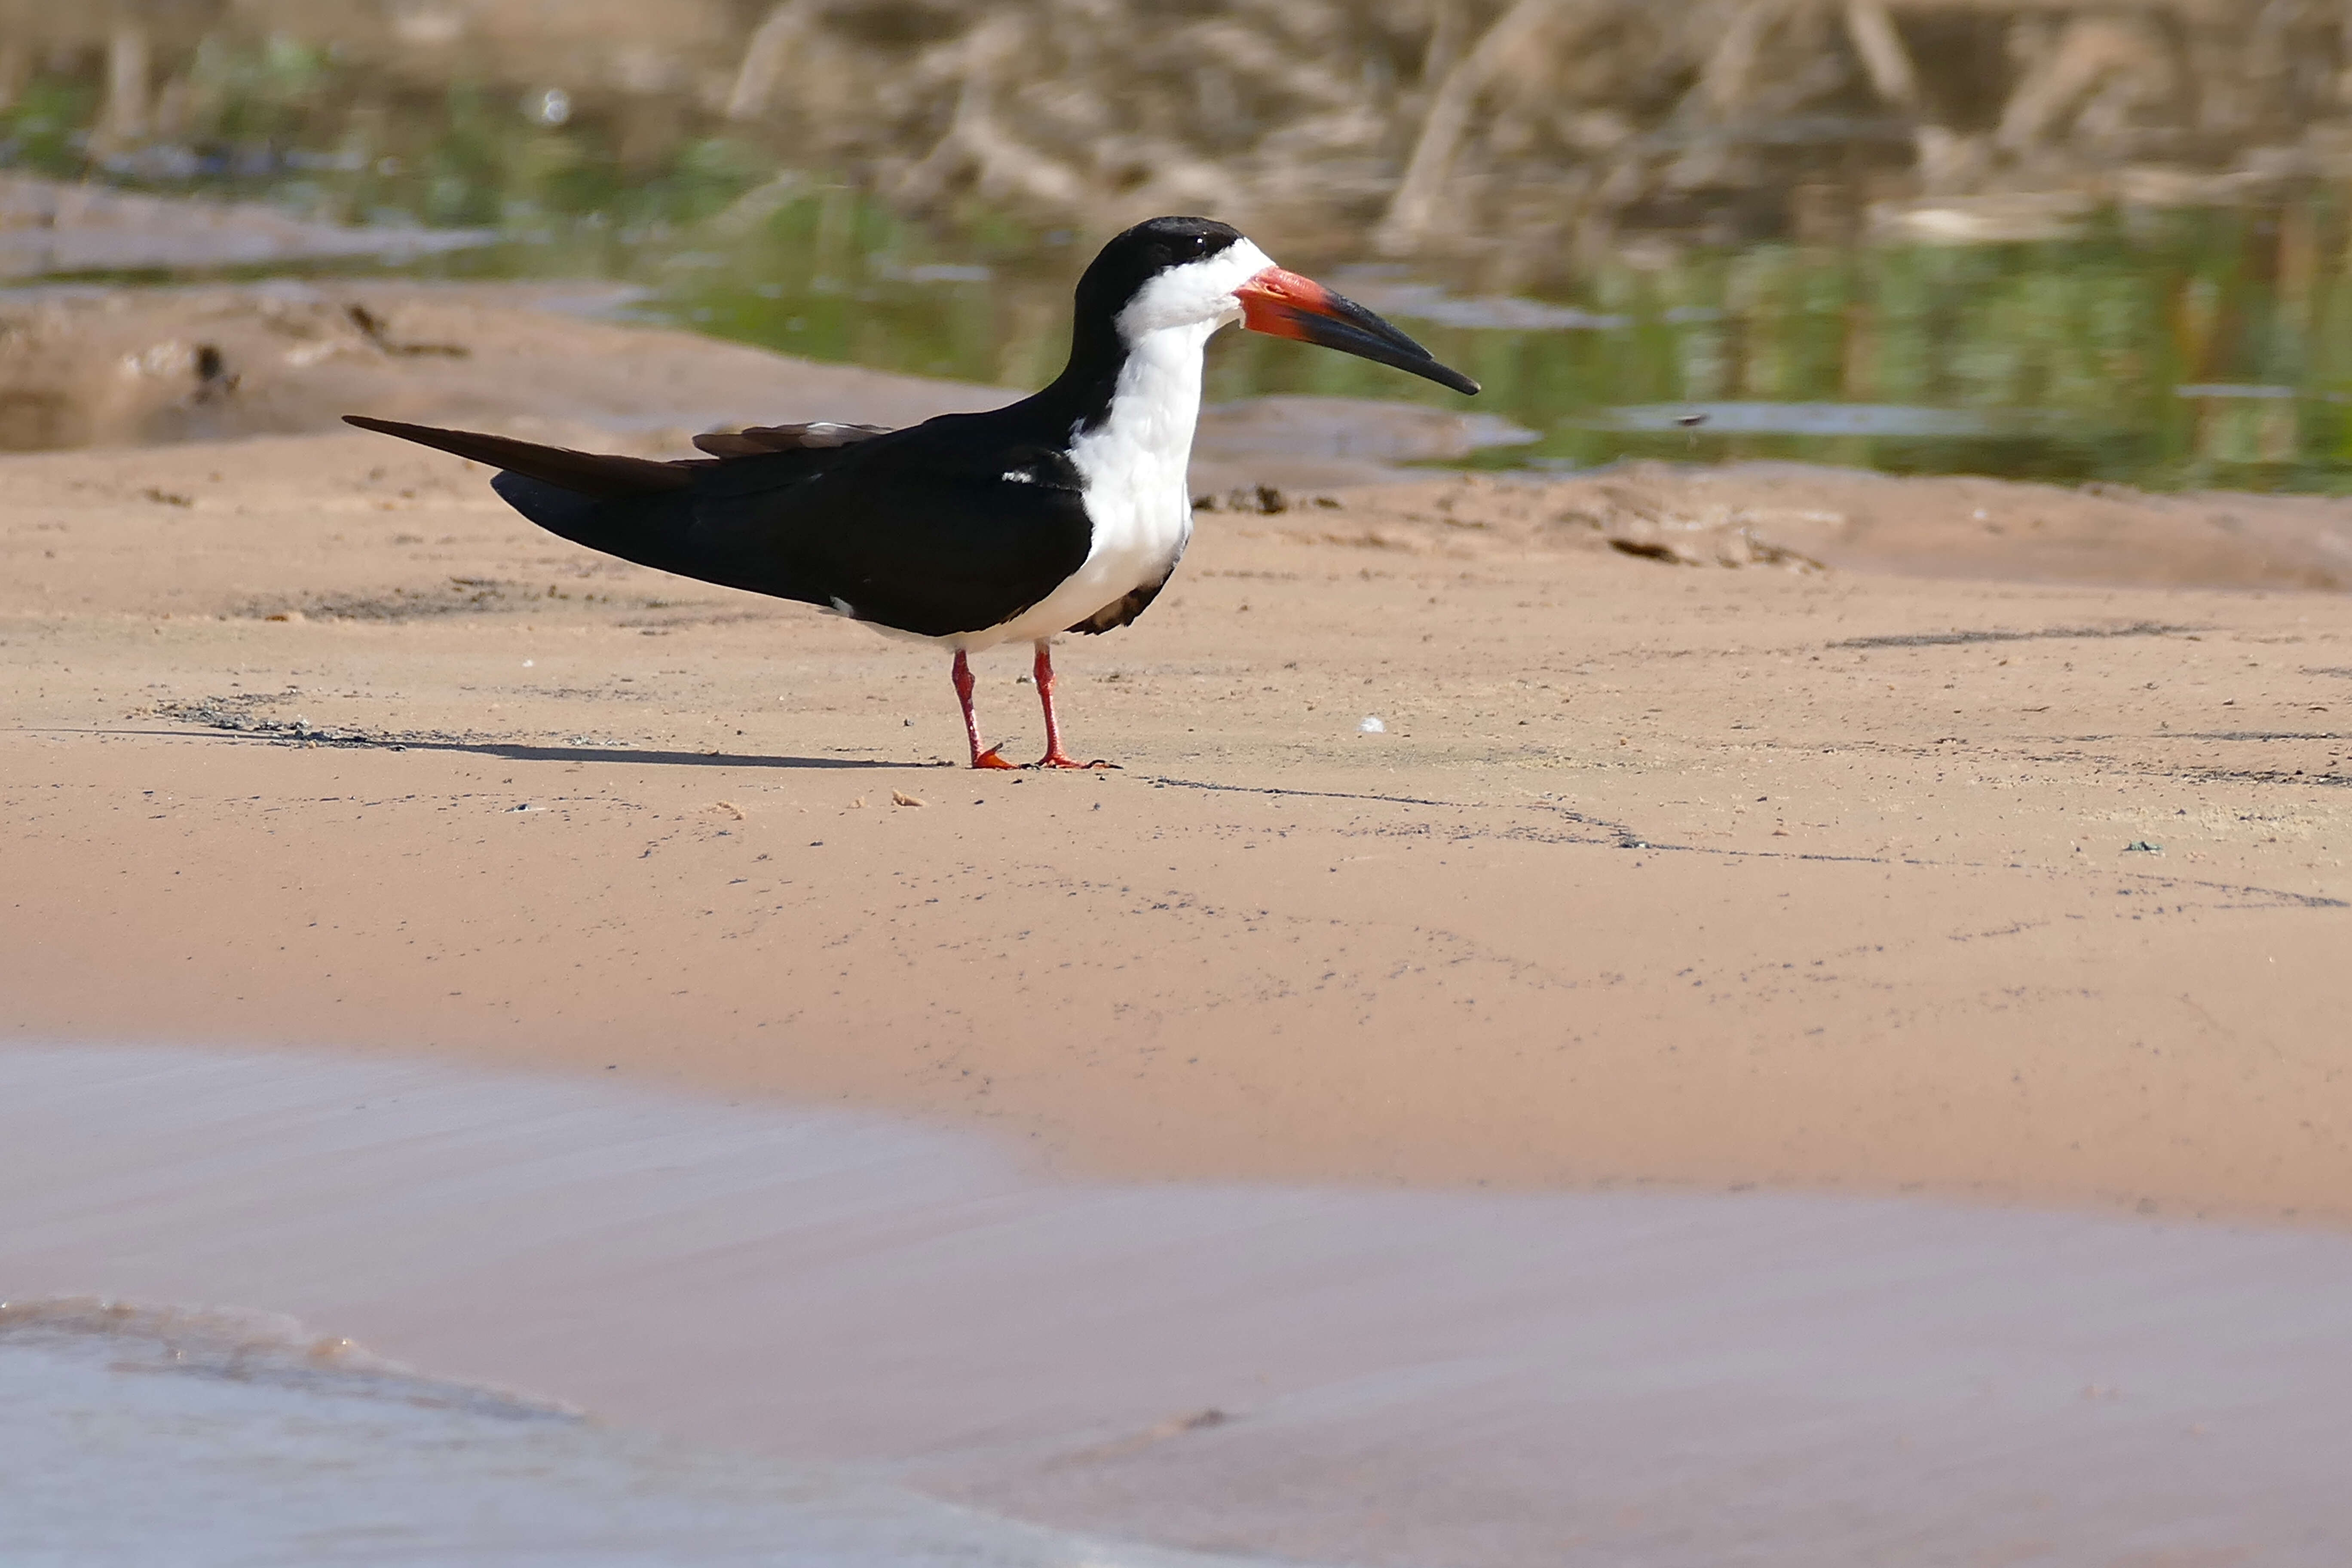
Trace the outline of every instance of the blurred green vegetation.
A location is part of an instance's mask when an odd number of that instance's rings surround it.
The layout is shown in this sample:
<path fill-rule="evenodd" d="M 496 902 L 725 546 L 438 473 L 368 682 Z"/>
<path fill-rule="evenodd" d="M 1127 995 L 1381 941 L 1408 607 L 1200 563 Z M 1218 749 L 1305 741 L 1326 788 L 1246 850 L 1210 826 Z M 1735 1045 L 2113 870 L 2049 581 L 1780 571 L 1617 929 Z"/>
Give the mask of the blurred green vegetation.
<path fill-rule="evenodd" d="M 89 127 L 94 119 L 99 100 L 97 85 L 89 80 L 43 75 L 27 83 L 0 119 L 0 146 L 8 163 L 35 173 L 61 177 L 75 177 L 86 168 Z"/>
<path fill-rule="evenodd" d="M 2153 488 L 2352 489 L 2352 280 L 2343 269 L 2343 216 L 2324 195 L 2297 209 L 2179 211 L 2104 218 L 2074 238 L 1996 245 L 1818 248 L 1775 243 L 1731 252 L 1687 251 L 1662 267 L 1607 266 L 1565 301 L 1614 325 L 1530 330 L 1417 321 L 1412 299 L 1394 312 L 1440 356 L 1483 381 L 1479 409 L 1507 416 L 1543 435 L 1538 444 L 1494 451 L 1494 464 L 1587 467 L 1627 457 L 1799 459 L 1911 472 L 1968 471 Z M 1067 285 L 1084 258 L 1043 242 L 983 250 L 907 225 L 843 188 L 797 195 L 728 243 L 652 263 L 656 312 L 719 334 L 818 358 L 1027 387 L 1050 378 L 1066 342 Z M 1278 393 L 1381 397 L 1463 408 L 1452 394 L 1359 360 L 1231 332 L 1213 347 L 1208 394 L 1214 401 Z M 1747 405 L 1794 405 L 1853 431 L 1630 427 L 1625 412 L 1711 411 L 1711 425 L 1768 423 L 1725 417 Z M 1476 297 L 1440 296 L 1436 313 L 1451 321 L 1479 314 Z M 1357 288 L 1342 258 L 1326 258 L 1338 287 Z M 1360 289 L 1377 304 L 1387 279 L 1375 274 Z"/>
<path fill-rule="evenodd" d="M 133 149 L 103 149 L 98 132 L 101 95 L 91 59 L 79 75 L 36 74 L 0 112 L 0 165 L 58 178 L 98 178 L 130 187 L 266 200 L 300 216 L 340 222 L 503 228 L 520 239 L 587 245 L 593 263 L 610 241 L 632 246 L 708 218 L 774 172 L 772 160 L 747 143 L 689 133 L 657 107 L 606 102 L 574 107 L 560 89 L 522 96 L 461 79 L 429 89 L 346 63 L 335 49 L 280 37 L 244 42 L 215 35 L 198 44 L 186 73 L 155 104 L 152 134 Z"/>
<path fill-rule="evenodd" d="M 1349 268 L 1348 257 L 1285 257 L 1385 310 L 1487 388 L 1476 404 L 1366 363 L 1274 340 L 1227 332 L 1213 349 L 1208 392 L 1218 401 L 1280 392 L 1405 399 L 1502 414 L 1540 433 L 1538 443 L 1488 453 L 1492 464 L 1588 467 L 1627 457 L 1803 459 L 1912 472 L 1968 471 L 2156 488 L 2352 489 L 2352 216 L 2332 186 L 2283 204 L 2108 214 L 2064 237 L 2027 243 L 1685 249 L 1599 265 L 1555 301 L 1607 324 L 1506 327 L 1513 304 L 1480 300 L 1472 277 Z M 1068 287 L 1086 258 L 1074 238 L 982 211 L 952 232 L 904 218 L 843 181 L 778 168 L 772 153 L 621 100 L 583 105 L 459 81 L 428 90 L 352 68 L 330 47 L 206 39 L 144 145 L 94 152 L 95 79 L 37 73 L 0 112 L 0 163 L 46 174 L 268 200 L 315 218 L 492 228 L 505 243 L 419 266 L 435 272 L 616 276 L 646 284 L 647 314 L 800 355 L 977 382 L 1034 387 L 1055 373 L 1066 342 Z M 1709 417 L 1690 429 L 1673 423 L 1680 409 Z"/>

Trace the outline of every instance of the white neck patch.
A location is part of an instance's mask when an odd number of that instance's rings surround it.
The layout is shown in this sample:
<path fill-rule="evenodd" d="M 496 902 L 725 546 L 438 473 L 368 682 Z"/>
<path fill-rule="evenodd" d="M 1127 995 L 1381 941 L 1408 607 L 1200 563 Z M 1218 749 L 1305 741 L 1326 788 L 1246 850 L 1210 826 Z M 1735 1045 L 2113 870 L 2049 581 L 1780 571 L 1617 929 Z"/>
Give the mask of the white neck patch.
<path fill-rule="evenodd" d="M 1201 401 L 1205 345 L 1217 331 L 1243 315 L 1234 289 L 1275 264 L 1245 238 L 1215 256 L 1171 268 L 1152 279 L 1120 312 L 1116 325 L 1127 350 L 1103 417 L 1090 427 L 1074 429 L 1068 458 L 1083 477 L 1092 539 L 1088 560 L 1051 598 L 999 635 L 1045 637 L 1079 622 L 1139 588 L 1153 587 L 1164 581 L 1185 549 L 1192 527 L 1187 469 Z"/>
<path fill-rule="evenodd" d="M 1071 428 L 1068 458 L 1082 478 L 1091 537 L 1088 558 L 1045 599 L 1003 625 L 951 639 L 959 647 L 980 648 L 1003 641 L 1050 637 L 1090 617 L 1136 591 L 1164 583 L 1186 547 L 1192 528 L 1187 468 L 1201 400 L 1205 348 L 1214 332 L 1243 316 L 1235 289 L 1275 264 L 1256 246 L 1242 238 L 1214 256 L 1169 269 L 1140 288 L 1116 320 L 1126 353 L 1100 419 Z M 1027 483 L 1027 476 L 1008 472 L 1005 482 Z"/>

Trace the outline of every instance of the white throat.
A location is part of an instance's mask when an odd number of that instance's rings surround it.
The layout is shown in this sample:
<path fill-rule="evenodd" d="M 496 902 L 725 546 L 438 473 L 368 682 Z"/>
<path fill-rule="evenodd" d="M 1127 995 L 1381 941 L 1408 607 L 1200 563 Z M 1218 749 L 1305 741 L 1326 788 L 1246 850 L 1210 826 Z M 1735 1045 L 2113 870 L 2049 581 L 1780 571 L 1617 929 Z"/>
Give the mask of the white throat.
<path fill-rule="evenodd" d="M 1167 270 L 1144 287 L 1120 313 L 1117 327 L 1127 352 L 1100 420 L 1073 427 L 1067 456 L 1081 478 L 1091 536 L 1088 558 L 1048 598 L 1002 626 L 954 639 L 959 647 L 980 648 L 996 642 L 1051 637 L 1117 604 L 1135 590 L 1157 588 L 1175 568 L 1192 531 L 1188 466 L 1201 404 L 1206 344 L 1216 331 L 1243 315 L 1234 290 L 1272 264 L 1256 247 L 1242 239 L 1217 256 Z"/>
<path fill-rule="evenodd" d="M 1092 538 L 1086 563 L 1046 600 L 989 639 L 1049 637 L 1112 605 L 1137 589 L 1155 587 L 1170 576 L 1190 540 L 1192 517 L 1188 468 L 1200 404 L 1206 342 L 1223 322 L 1214 319 L 1158 328 L 1131 338 L 1105 416 L 1091 427 L 1075 430 L 1067 457 L 1081 477 Z"/>
<path fill-rule="evenodd" d="M 1107 415 L 1091 430 L 1075 431 L 1071 458 L 1086 471 L 1089 454 L 1115 461 L 1133 478 L 1141 478 L 1136 465 L 1150 465 L 1161 479 L 1171 464 L 1180 472 L 1188 463 L 1201 405 L 1206 343 L 1223 322 L 1213 320 L 1156 329 L 1131 342 L 1115 384 Z"/>
<path fill-rule="evenodd" d="M 1253 242 L 1242 237 L 1213 257 L 1167 270 L 1141 289 L 1120 312 L 1117 326 L 1127 351 L 1105 419 L 1089 431 L 1074 431 L 1073 460 L 1087 473 L 1093 491 L 1098 463 L 1104 477 L 1182 492 L 1200 405 L 1206 344 L 1216 330 L 1243 317 L 1235 289 L 1275 264 Z M 1189 530 L 1189 497 L 1184 509 Z"/>

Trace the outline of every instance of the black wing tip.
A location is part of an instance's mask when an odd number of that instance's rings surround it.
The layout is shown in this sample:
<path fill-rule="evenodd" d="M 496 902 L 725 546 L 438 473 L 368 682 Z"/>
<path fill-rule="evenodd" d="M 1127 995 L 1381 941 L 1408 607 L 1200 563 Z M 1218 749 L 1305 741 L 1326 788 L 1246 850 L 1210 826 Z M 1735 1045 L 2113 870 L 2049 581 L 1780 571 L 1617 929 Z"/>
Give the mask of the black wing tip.
<path fill-rule="evenodd" d="M 361 429 L 430 445 L 438 445 L 431 437 L 468 437 L 471 433 L 386 419 L 362 415 L 346 414 L 340 416 L 342 422 Z"/>
<path fill-rule="evenodd" d="M 691 488 L 695 470 L 711 465 L 692 460 L 671 462 L 631 456 L 588 453 L 499 436 L 408 424 L 348 414 L 341 418 L 356 427 L 392 436 L 502 471 L 513 472 L 588 497 L 604 499 L 641 496 Z"/>

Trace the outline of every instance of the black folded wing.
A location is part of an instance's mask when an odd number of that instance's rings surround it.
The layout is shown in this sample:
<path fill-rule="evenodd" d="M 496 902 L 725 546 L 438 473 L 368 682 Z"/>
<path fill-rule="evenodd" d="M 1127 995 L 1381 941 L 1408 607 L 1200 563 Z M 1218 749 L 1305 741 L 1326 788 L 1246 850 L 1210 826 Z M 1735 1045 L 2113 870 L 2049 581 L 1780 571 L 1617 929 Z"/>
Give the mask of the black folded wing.
<path fill-rule="evenodd" d="M 498 437 L 349 416 L 349 423 L 499 467 L 493 489 L 528 518 L 558 535 L 634 562 L 700 580 L 819 605 L 919 637 L 948 637 L 995 627 L 1041 601 L 1086 562 L 1092 535 L 1076 472 L 1062 453 L 1009 439 L 1003 412 L 942 416 L 903 431 L 840 425 L 768 426 L 697 438 L 707 458 L 669 461 L 584 453 Z"/>

